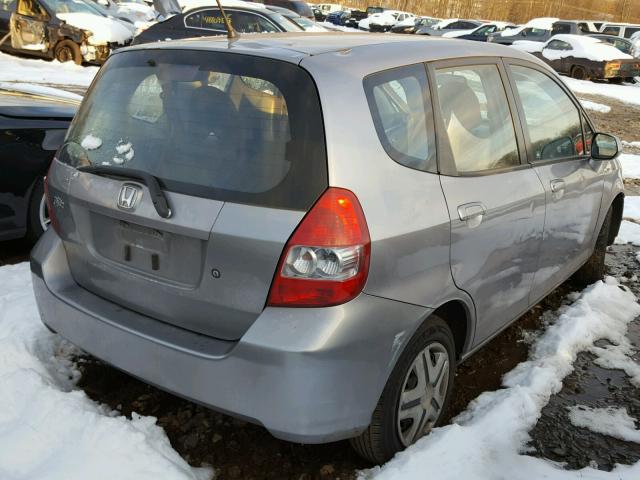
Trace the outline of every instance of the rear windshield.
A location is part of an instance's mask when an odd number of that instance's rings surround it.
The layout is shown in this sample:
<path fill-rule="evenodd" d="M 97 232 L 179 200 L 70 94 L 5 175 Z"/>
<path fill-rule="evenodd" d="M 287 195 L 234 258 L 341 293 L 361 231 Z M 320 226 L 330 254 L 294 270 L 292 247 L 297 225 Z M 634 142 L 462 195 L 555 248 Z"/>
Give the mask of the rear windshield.
<path fill-rule="evenodd" d="M 323 123 L 317 90 L 309 74 L 294 64 L 263 58 L 217 52 L 164 50 L 144 50 L 115 54 L 106 63 L 72 123 L 59 159 L 73 166 L 92 164 L 118 166 L 145 171 L 157 177 L 166 190 L 225 201 L 302 210 L 308 209 L 327 186 L 327 171 Z"/>

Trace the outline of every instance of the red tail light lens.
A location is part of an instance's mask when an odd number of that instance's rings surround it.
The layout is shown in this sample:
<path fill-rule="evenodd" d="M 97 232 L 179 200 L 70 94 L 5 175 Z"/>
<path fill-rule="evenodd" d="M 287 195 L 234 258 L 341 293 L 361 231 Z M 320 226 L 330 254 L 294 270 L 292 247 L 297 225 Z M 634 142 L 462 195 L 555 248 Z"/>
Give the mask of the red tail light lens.
<path fill-rule="evenodd" d="M 362 291 L 368 274 L 370 254 L 370 238 L 363 211 L 355 195 L 348 190 L 330 187 L 321 197 L 304 218 L 287 244 L 277 270 L 268 299 L 268 305 L 273 306 L 321 307 L 342 304 L 352 299 Z"/>

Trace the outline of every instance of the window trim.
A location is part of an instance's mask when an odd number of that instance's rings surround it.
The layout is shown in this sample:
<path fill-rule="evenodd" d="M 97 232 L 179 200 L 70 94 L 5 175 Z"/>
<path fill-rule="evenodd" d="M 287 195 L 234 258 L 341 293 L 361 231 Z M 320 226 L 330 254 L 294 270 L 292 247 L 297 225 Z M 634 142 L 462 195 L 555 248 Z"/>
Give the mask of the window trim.
<path fill-rule="evenodd" d="M 426 66 L 423 62 L 419 62 L 406 65 L 402 65 L 371 73 L 366 75 L 362 81 L 363 91 L 365 95 L 365 99 L 376 134 L 380 144 L 387 156 L 396 163 L 404 167 L 415 171 L 434 174 L 439 172 L 439 154 L 435 112 L 429 75 Z M 435 159 L 433 162 L 428 162 L 434 164 L 436 168 L 427 168 L 423 169 L 412 167 L 408 165 L 392 154 L 395 150 L 379 132 L 379 126 L 381 122 L 378 111 L 374 103 L 370 100 L 369 89 L 367 86 L 367 79 L 381 75 L 389 74 L 395 71 L 411 68 L 412 67 L 421 67 L 425 72 L 425 77 L 427 81 L 427 91 L 429 97 L 425 102 L 425 119 L 427 123 L 431 120 L 433 128 L 433 144 Z M 427 101 L 431 106 L 431 115 L 426 111 Z"/>
<path fill-rule="evenodd" d="M 219 9 L 215 6 L 209 6 L 187 12 L 189 14 L 185 14 L 183 18 L 183 24 L 186 29 L 190 29 L 201 30 L 209 32 L 217 32 L 218 30 L 209 28 L 199 27 L 187 26 L 186 22 L 187 18 L 194 14 L 209 10 L 214 10 Z M 275 27 L 278 32 L 283 32 L 283 30 L 280 26 L 275 24 L 272 20 L 261 13 L 246 9 L 230 8 L 224 8 L 225 12 L 236 12 L 247 13 L 255 15 L 264 19 L 269 23 Z M 222 27 L 219 31 L 222 33 L 226 33 L 226 27 L 222 23 Z"/>
<path fill-rule="evenodd" d="M 527 156 L 530 165 L 535 166 L 585 159 L 591 159 L 590 155 L 584 154 L 539 161 L 534 161 L 533 149 L 529 133 L 521 100 L 511 70 L 511 66 L 518 66 L 535 70 L 546 76 L 560 88 L 568 97 L 578 111 L 580 118 L 586 118 L 591 129 L 595 132 L 597 132 L 584 109 L 571 90 L 562 82 L 554 71 L 550 71 L 549 67 L 540 66 L 527 61 L 513 58 L 504 58 L 505 70 L 507 74 L 516 103 L 520 118 L 526 144 Z M 581 132 L 584 140 L 584 127 L 581 119 Z"/>
<path fill-rule="evenodd" d="M 436 146 L 439 174 L 446 176 L 465 177 L 476 177 L 504 173 L 532 167 L 526 160 L 527 151 L 519 114 L 510 86 L 503 63 L 499 57 L 477 57 L 475 58 L 467 58 L 443 60 L 428 63 L 427 67 L 429 79 L 429 85 L 435 118 Z M 436 70 L 445 68 L 481 66 L 481 65 L 496 66 L 502 82 L 512 120 L 516 143 L 516 147 L 519 158 L 519 164 L 513 166 L 469 172 L 457 172 L 449 140 L 439 106 L 439 99 L 437 91 Z M 434 105 L 438 105 L 437 110 Z"/>

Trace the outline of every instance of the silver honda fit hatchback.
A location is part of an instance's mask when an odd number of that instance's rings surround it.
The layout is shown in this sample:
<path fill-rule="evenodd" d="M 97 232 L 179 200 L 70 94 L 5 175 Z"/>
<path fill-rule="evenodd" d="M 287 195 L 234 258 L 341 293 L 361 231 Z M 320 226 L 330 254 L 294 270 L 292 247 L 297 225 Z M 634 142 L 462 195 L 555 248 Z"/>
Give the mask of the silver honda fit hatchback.
<path fill-rule="evenodd" d="M 158 387 L 261 425 L 279 438 L 306 444 L 350 438 L 360 454 L 375 462 L 384 461 L 437 426 L 452 395 L 455 367 L 574 273 L 584 283 L 603 276 L 605 248 L 616 236 L 624 206 L 616 138 L 596 132 L 583 108 L 554 72 L 529 55 L 502 46 L 463 41 L 354 34 L 285 35 L 169 42 L 119 50 L 106 62 L 89 91 L 48 174 L 47 192 L 53 226 L 32 252 L 33 283 L 43 323 L 93 355 Z"/>

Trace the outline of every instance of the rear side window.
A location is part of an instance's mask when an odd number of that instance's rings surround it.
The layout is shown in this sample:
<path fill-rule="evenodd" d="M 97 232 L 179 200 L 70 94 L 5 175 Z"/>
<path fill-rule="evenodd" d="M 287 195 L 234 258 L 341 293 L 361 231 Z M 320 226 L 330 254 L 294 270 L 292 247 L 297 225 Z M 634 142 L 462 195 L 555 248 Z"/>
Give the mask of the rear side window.
<path fill-rule="evenodd" d="M 602 33 L 616 36 L 620 34 L 620 27 L 612 26 L 608 26 L 607 28 L 606 26 L 602 32 Z"/>
<path fill-rule="evenodd" d="M 627 38 L 631 38 L 636 32 L 640 31 L 640 27 L 626 27 L 625 30 L 624 37 Z"/>
<path fill-rule="evenodd" d="M 323 124 L 318 95 L 313 81 L 305 71 L 290 63 L 256 57 L 216 52 L 157 50 L 118 53 L 109 59 L 82 105 L 70 129 L 60 159 L 74 166 L 89 164 L 119 166 L 142 170 L 158 177 L 162 185 L 169 190 L 218 200 L 304 210 L 308 209 L 327 186 L 327 171 Z"/>
<path fill-rule="evenodd" d="M 552 30 L 552 35 L 559 34 L 567 34 L 571 33 L 571 26 L 568 24 L 554 24 Z"/>
<path fill-rule="evenodd" d="M 534 161 L 545 161 L 578 156 L 584 153 L 580 115 L 578 109 L 560 86 L 548 76 L 536 70 L 520 66 L 511 66 L 517 90 L 523 107 L 526 124 L 532 147 Z"/>
<path fill-rule="evenodd" d="M 249 12 L 239 11 L 227 11 L 227 15 L 235 30 L 242 33 L 273 33 L 279 31 L 277 27 L 270 21 L 262 16 Z M 226 31 L 224 24 L 224 20 L 219 10 L 213 9 L 193 13 L 185 18 L 185 26 L 193 28 L 199 28 L 220 31 Z"/>
<path fill-rule="evenodd" d="M 398 163 L 411 168 L 433 172 L 437 171 L 436 162 L 435 137 L 433 125 L 433 115 L 428 90 L 428 84 L 425 67 L 421 64 L 386 71 L 368 76 L 364 81 L 364 86 L 377 134 L 388 155 Z"/>
<path fill-rule="evenodd" d="M 440 110 L 448 138 L 457 173 L 471 173 L 518 166 L 520 163 L 514 126 L 504 87 L 497 66 L 493 65 L 478 65 L 474 66 L 456 67 L 436 70 L 436 75 Z"/>

